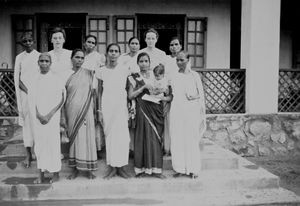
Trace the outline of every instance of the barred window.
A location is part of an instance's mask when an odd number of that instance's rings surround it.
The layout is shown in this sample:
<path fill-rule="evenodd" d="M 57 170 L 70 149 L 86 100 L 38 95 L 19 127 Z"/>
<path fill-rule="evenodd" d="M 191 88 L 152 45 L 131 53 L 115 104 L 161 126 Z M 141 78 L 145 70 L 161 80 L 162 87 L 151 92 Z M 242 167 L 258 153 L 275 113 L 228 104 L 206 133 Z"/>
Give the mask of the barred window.
<path fill-rule="evenodd" d="M 204 18 L 188 18 L 187 23 L 187 49 L 191 56 L 190 55 L 191 64 L 192 68 L 196 69 L 205 67 L 205 39 L 206 23 L 206 19 Z"/>
<path fill-rule="evenodd" d="M 98 16 L 93 17 L 89 16 L 91 17 L 88 17 L 88 34 L 90 34 L 96 36 L 98 40 L 97 45 L 97 51 L 104 54 L 106 53 L 106 49 L 108 41 L 108 34 L 109 26 L 108 17 L 96 17 Z"/>
<path fill-rule="evenodd" d="M 123 53 L 129 51 L 129 49 L 127 46 L 127 44 L 130 38 L 134 36 L 135 30 L 135 21 L 134 17 L 125 17 L 119 16 L 121 17 L 115 17 L 115 25 L 116 42 L 121 48 L 121 53 Z"/>
<path fill-rule="evenodd" d="M 22 45 L 21 42 L 21 37 L 24 32 L 27 32 L 32 33 L 34 39 L 35 39 L 35 35 L 34 28 L 35 28 L 34 23 L 34 16 L 32 15 L 13 15 L 12 18 L 12 25 L 14 33 L 15 52 L 15 56 L 23 51 Z"/>

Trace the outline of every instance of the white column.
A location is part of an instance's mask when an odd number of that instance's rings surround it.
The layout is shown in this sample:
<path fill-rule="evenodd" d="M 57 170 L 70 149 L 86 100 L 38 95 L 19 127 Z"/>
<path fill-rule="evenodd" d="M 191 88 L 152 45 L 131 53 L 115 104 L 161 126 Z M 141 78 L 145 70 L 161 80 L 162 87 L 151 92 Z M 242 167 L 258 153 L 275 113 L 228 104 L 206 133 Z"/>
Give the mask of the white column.
<path fill-rule="evenodd" d="M 246 69 L 246 113 L 259 114 L 276 113 L 278 105 L 278 82 L 279 62 L 280 12 L 280 0 L 242 0 L 242 14 L 241 37 L 241 67 Z"/>

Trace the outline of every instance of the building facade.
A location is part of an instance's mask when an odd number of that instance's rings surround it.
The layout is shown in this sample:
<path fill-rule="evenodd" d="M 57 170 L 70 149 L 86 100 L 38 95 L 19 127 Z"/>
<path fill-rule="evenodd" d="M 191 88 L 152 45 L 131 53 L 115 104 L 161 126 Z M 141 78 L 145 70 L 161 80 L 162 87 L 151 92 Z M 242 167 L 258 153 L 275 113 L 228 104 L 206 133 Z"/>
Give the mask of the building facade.
<path fill-rule="evenodd" d="M 184 49 L 188 50 L 192 57 L 191 62 L 194 69 L 220 69 L 241 68 L 245 69 L 245 106 L 244 113 L 278 113 L 279 81 L 279 68 L 297 68 L 300 64 L 300 46 L 298 38 L 299 30 L 293 20 L 298 18 L 297 12 L 289 12 L 295 10 L 296 5 L 290 1 L 284 0 L 190 0 L 183 1 L 175 0 L 158 0 L 148 1 L 128 0 L 124 1 L 120 0 L 105 1 L 101 0 L 88 0 L 84 1 L 72 0 L 0 0 L 1 4 L 0 11 L 0 44 L 3 49 L 0 50 L 0 61 L 2 67 L 13 68 L 15 56 L 21 51 L 20 40 L 21 33 L 25 31 L 33 32 L 36 42 L 36 49 L 41 52 L 52 50 L 49 38 L 50 31 L 53 27 L 60 26 L 65 28 L 67 35 L 65 46 L 68 49 L 81 48 L 85 34 L 95 34 L 98 38 L 98 51 L 104 54 L 108 43 L 115 42 L 120 44 L 123 53 L 128 50 L 126 44 L 129 38 L 133 36 L 139 37 L 141 41 L 141 47 L 145 46 L 143 32 L 151 27 L 157 29 L 160 35 L 157 47 L 167 52 L 170 39 L 174 36 L 179 36 L 182 40 Z M 223 77 L 214 80 L 220 82 Z M 232 79 L 232 76 L 226 78 Z"/>

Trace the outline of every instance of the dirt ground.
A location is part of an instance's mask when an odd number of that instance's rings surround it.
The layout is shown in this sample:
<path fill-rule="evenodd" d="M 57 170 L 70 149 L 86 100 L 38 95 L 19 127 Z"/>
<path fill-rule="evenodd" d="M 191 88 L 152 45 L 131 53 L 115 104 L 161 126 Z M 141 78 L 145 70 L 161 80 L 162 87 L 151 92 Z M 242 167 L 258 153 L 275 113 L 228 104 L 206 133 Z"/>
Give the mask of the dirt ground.
<path fill-rule="evenodd" d="M 248 160 L 252 162 L 274 174 L 280 177 L 280 183 L 281 187 L 285 188 L 294 192 L 298 195 L 300 195 L 300 155 L 298 156 L 290 156 L 292 157 L 284 156 L 262 157 L 246 157 Z"/>

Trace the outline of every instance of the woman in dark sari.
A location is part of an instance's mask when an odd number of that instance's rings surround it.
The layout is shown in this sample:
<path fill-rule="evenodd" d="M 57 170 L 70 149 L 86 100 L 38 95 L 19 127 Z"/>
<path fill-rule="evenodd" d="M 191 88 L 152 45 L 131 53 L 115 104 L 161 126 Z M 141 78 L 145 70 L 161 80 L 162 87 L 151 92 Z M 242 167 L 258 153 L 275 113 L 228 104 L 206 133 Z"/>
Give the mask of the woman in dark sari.
<path fill-rule="evenodd" d="M 148 176 L 153 176 L 159 178 L 166 178 L 162 175 L 163 159 L 163 141 L 162 137 L 164 129 L 163 105 L 161 101 L 158 103 L 152 102 L 148 100 L 144 100 L 145 95 L 149 95 L 152 88 L 154 76 L 150 68 L 150 58 L 148 54 L 143 52 L 138 55 L 137 62 L 140 68 L 140 72 L 132 75 L 128 77 L 127 87 L 128 93 L 128 97 L 130 100 L 135 99 L 136 103 L 136 129 L 134 145 L 134 169 L 137 177 Z M 162 98 L 163 101 L 171 101 L 171 95 Z"/>
<path fill-rule="evenodd" d="M 95 130 L 93 110 L 92 91 L 93 75 L 93 71 L 87 70 L 81 67 L 84 60 L 84 52 L 80 49 L 75 49 L 72 53 L 71 57 L 73 65 L 73 69 L 74 73 L 70 76 L 66 84 L 67 96 L 64 108 L 64 113 L 66 125 L 67 133 L 70 142 L 69 159 L 69 166 L 73 168 L 72 174 L 67 179 L 73 179 L 77 177 L 79 170 L 87 172 L 87 177 L 90 179 L 94 179 L 95 175 L 91 172 L 97 170 L 97 156 L 96 149 Z"/>

